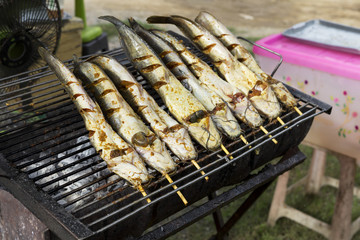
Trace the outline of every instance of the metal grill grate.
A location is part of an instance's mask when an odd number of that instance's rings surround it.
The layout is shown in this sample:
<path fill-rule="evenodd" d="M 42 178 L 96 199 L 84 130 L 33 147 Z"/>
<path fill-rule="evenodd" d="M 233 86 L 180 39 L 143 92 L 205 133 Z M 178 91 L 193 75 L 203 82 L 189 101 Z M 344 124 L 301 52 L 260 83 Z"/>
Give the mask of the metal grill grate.
<path fill-rule="evenodd" d="M 299 99 L 299 109 L 303 112 L 301 116 L 294 112 L 284 113 L 280 118 L 285 122 L 283 126 L 276 122 L 268 122 L 264 125 L 270 133 L 265 135 L 258 130 L 254 130 L 242 125 L 248 145 L 244 145 L 241 140 L 231 141 L 225 139 L 224 144 L 234 159 L 231 159 L 220 151 L 210 153 L 198 146 L 199 156 L 198 162 L 202 167 L 198 171 L 190 164 L 183 163 L 172 177 L 175 183 L 169 184 L 154 173 L 156 177 L 148 186 L 148 196 L 144 197 L 107 169 L 106 164 L 102 161 L 89 142 L 82 118 L 56 78 L 45 66 L 36 75 L 28 72 L 0 80 L 0 144 L 0 182 L 6 186 L 18 186 L 19 190 L 11 190 L 15 196 L 37 214 L 41 220 L 53 223 L 52 231 L 69 239 L 91 238 L 107 233 L 109 229 L 119 231 L 125 228 L 128 234 L 139 235 L 148 227 L 185 207 L 171 186 L 176 184 L 191 204 L 212 192 L 226 185 L 238 183 L 247 177 L 252 170 L 283 154 L 289 149 L 298 145 L 305 136 L 315 116 L 324 112 L 330 112 L 331 107 L 290 87 L 291 92 Z M 122 49 L 103 53 L 116 58 L 125 65 L 157 102 L 166 109 L 157 93 L 141 78 L 126 58 Z M 199 172 L 203 170 L 210 179 L 207 183 Z M 14 85 L 27 84 L 25 88 L 11 90 Z M 144 220 L 140 222 L 135 220 L 141 214 Z M 273 137 L 280 143 L 275 145 L 271 141 Z M 72 62 L 67 60 L 67 65 L 72 69 Z M 151 198 L 151 203 L 146 202 L 145 198 Z M 35 196 L 29 197 L 32 192 Z"/>

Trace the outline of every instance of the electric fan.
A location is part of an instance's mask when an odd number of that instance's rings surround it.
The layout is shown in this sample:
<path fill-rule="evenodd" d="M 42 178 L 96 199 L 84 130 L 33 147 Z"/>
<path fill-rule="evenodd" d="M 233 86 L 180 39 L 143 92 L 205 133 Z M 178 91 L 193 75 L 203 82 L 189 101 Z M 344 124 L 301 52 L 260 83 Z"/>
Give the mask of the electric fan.
<path fill-rule="evenodd" d="M 57 0 L 0 0 L 0 79 L 4 77 L 12 75 L 41 67 L 45 65 L 37 51 L 39 46 L 43 46 L 51 52 L 55 53 L 57 49 L 59 41 L 61 29 L 61 11 Z"/>

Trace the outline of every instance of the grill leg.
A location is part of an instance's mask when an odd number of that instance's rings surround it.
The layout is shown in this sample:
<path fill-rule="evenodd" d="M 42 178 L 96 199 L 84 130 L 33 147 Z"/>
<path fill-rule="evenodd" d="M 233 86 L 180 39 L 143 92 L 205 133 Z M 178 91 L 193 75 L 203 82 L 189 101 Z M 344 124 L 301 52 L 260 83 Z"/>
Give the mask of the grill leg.
<path fill-rule="evenodd" d="M 224 222 L 220 207 L 219 209 L 218 207 L 212 214 L 214 222 L 216 227 L 217 233 L 219 233 L 219 232 L 224 225 Z M 216 192 L 213 192 L 209 194 L 208 197 L 209 200 L 212 200 L 217 197 L 217 196 Z M 227 235 L 228 234 L 224 235 L 222 239 L 224 240 L 228 240 Z M 216 239 L 216 237 L 214 236 L 210 239 Z"/>
<path fill-rule="evenodd" d="M 228 233 L 231 229 L 238 221 L 243 215 L 256 201 L 262 194 L 271 184 L 274 180 L 271 180 L 254 190 L 242 204 L 235 212 L 230 218 L 223 226 L 220 230 L 217 230 L 217 234 L 214 239 L 220 240 L 225 239 L 224 236 L 227 236 Z"/>

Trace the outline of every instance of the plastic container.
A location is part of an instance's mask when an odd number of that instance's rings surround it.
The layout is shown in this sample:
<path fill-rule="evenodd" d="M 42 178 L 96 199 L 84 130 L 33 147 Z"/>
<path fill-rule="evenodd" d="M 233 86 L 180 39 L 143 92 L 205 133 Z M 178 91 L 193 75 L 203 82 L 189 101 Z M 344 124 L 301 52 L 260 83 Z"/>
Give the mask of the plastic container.
<path fill-rule="evenodd" d="M 261 45 L 279 53 L 283 56 L 283 62 L 274 77 L 289 85 L 332 105 L 333 109 L 331 115 L 323 114 L 315 118 L 313 125 L 305 140 L 311 143 L 360 160 L 360 56 L 356 54 L 348 53 L 312 45 L 287 38 L 278 33 L 267 37 L 256 42 Z M 265 72 L 270 73 L 278 62 L 279 58 L 275 55 L 254 46 L 253 50 L 258 63 Z"/>

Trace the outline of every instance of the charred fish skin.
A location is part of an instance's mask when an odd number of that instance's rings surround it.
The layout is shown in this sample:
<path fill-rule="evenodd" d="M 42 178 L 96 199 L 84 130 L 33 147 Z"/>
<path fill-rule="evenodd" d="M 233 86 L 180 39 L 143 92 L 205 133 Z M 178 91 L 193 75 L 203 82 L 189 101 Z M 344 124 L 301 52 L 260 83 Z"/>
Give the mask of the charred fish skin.
<path fill-rule="evenodd" d="M 121 38 L 122 44 L 131 62 L 144 78 L 148 80 L 153 87 L 158 93 L 169 110 L 176 119 L 187 127 L 191 136 L 204 147 L 209 150 L 215 150 L 219 148 L 221 144 L 221 137 L 210 117 L 199 113 L 206 112 L 206 109 L 202 105 L 189 91 L 184 88 L 181 84 L 165 66 L 146 43 L 131 29 L 124 24 L 119 19 L 109 16 L 99 18 L 112 22 L 116 26 Z"/>
<path fill-rule="evenodd" d="M 201 11 L 195 19 L 195 21 L 202 26 L 222 42 L 227 49 L 241 62 L 245 64 L 249 69 L 265 80 L 269 76 L 265 73 L 264 73 L 258 65 L 253 57 L 246 49 L 236 37 L 232 34 L 230 30 L 211 14 L 205 11 Z"/>
<path fill-rule="evenodd" d="M 273 78 L 269 75 L 264 72 L 259 66 L 254 58 L 249 52 L 241 43 L 233 33 L 215 17 L 209 13 L 205 11 L 201 11 L 194 21 L 198 23 L 219 39 L 238 60 L 246 65 L 247 67 L 261 78 L 270 84 L 272 89 L 277 97 L 279 101 L 289 108 L 296 106 L 296 100 L 293 96 L 283 84 L 279 81 Z"/>
<path fill-rule="evenodd" d="M 176 25 L 203 53 L 209 56 L 216 67 L 226 80 L 241 90 L 245 95 L 254 85 L 257 80 L 256 75 L 244 66 L 236 61 L 230 52 L 213 36 L 206 30 L 198 24 L 181 16 L 173 15 L 168 17 L 156 16 L 150 17 L 146 20 L 150 23 L 168 23 Z"/>
<path fill-rule="evenodd" d="M 235 139 L 239 137 L 241 133 L 241 129 L 235 118 L 223 100 L 215 93 L 206 87 L 206 85 L 199 82 L 182 61 L 176 52 L 169 46 L 167 42 L 150 32 L 141 27 L 135 20 L 131 19 L 129 21 L 132 27 L 139 36 L 148 43 L 163 61 L 168 68 L 177 78 L 183 85 L 189 91 L 200 101 L 209 113 L 217 128 L 225 135 L 232 139 Z"/>
<path fill-rule="evenodd" d="M 75 63 L 74 74 L 86 84 L 87 84 L 95 96 L 95 97 L 106 114 L 110 124 L 121 137 L 135 148 L 135 149 L 145 161 L 150 166 L 163 174 L 174 171 L 176 169 L 176 165 L 172 159 L 164 144 L 142 121 L 128 104 L 122 97 L 106 74 L 101 70 L 99 66 L 89 62 Z"/>
<path fill-rule="evenodd" d="M 146 91 L 135 79 L 128 71 L 128 70 L 112 57 L 106 56 L 96 56 L 87 60 L 98 65 L 110 77 L 114 84 L 120 92 L 128 101 L 130 100 L 132 106 L 138 109 L 138 111 L 150 125 L 154 131 L 167 145 L 170 150 L 182 161 L 192 160 L 197 158 L 197 153 L 195 148 L 185 127 L 180 124 L 165 112 Z"/>
<path fill-rule="evenodd" d="M 267 80 L 275 94 L 277 98 L 286 108 L 291 109 L 297 106 L 297 102 L 296 98 L 295 98 L 281 81 L 275 79 L 268 75 L 269 77 Z"/>
<path fill-rule="evenodd" d="M 237 118 L 253 128 L 259 127 L 263 124 L 263 120 L 256 109 L 252 105 L 245 95 L 238 90 L 238 89 L 222 79 L 214 72 L 210 66 L 186 48 L 186 46 L 179 40 L 175 37 L 165 32 L 158 30 L 151 30 L 154 34 L 166 41 L 175 49 L 181 58 L 194 75 L 198 78 L 199 81 L 213 91 L 224 100 Z"/>
<path fill-rule="evenodd" d="M 173 15 L 168 17 L 158 16 L 153 16 L 146 19 L 150 23 L 167 23 L 174 24 L 200 48 L 202 52 L 211 58 L 215 66 L 219 71 L 220 74 L 231 84 L 239 89 L 247 96 L 248 96 L 249 91 L 259 87 L 256 86 L 262 81 L 249 69 L 245 65 L 238 61 L 236 59 L 221 42 L 204 28 L 198 24 L 186 18 L 179 16 Z M 261 114 L 265 116 L 271 120 L 280 115 L 281 111 L 280 105 L 278 102 L 274 93 L 270 87 L 262 88 L 266 92 L 255 96 L 255 98 L 249 97 L 249 99 Z M 265 83 L 260 84 L 263 86 L 268 85 Z M 266 97 L 268 99 L 260 99 Z"/>
<path fill-rule="evenodd" d="M 129 182 L 136 187 L 149 181 L 149 175 L 144 163 L 136 151 L 121 138 L 120 138 L 106 121 L 101 111 L 95 103 L 91 99 L 78 80 L 68 68 L 59 60 L 43 48 L 41 46 L 38 50 L 40 55 L 47 63 L 62 84 L 79 111 L 85 123 L 86 128 L 89 132 L 89 138 L 91 143 L 104 161 L 107 163 L 109 169 L 113 172 Z"/>

